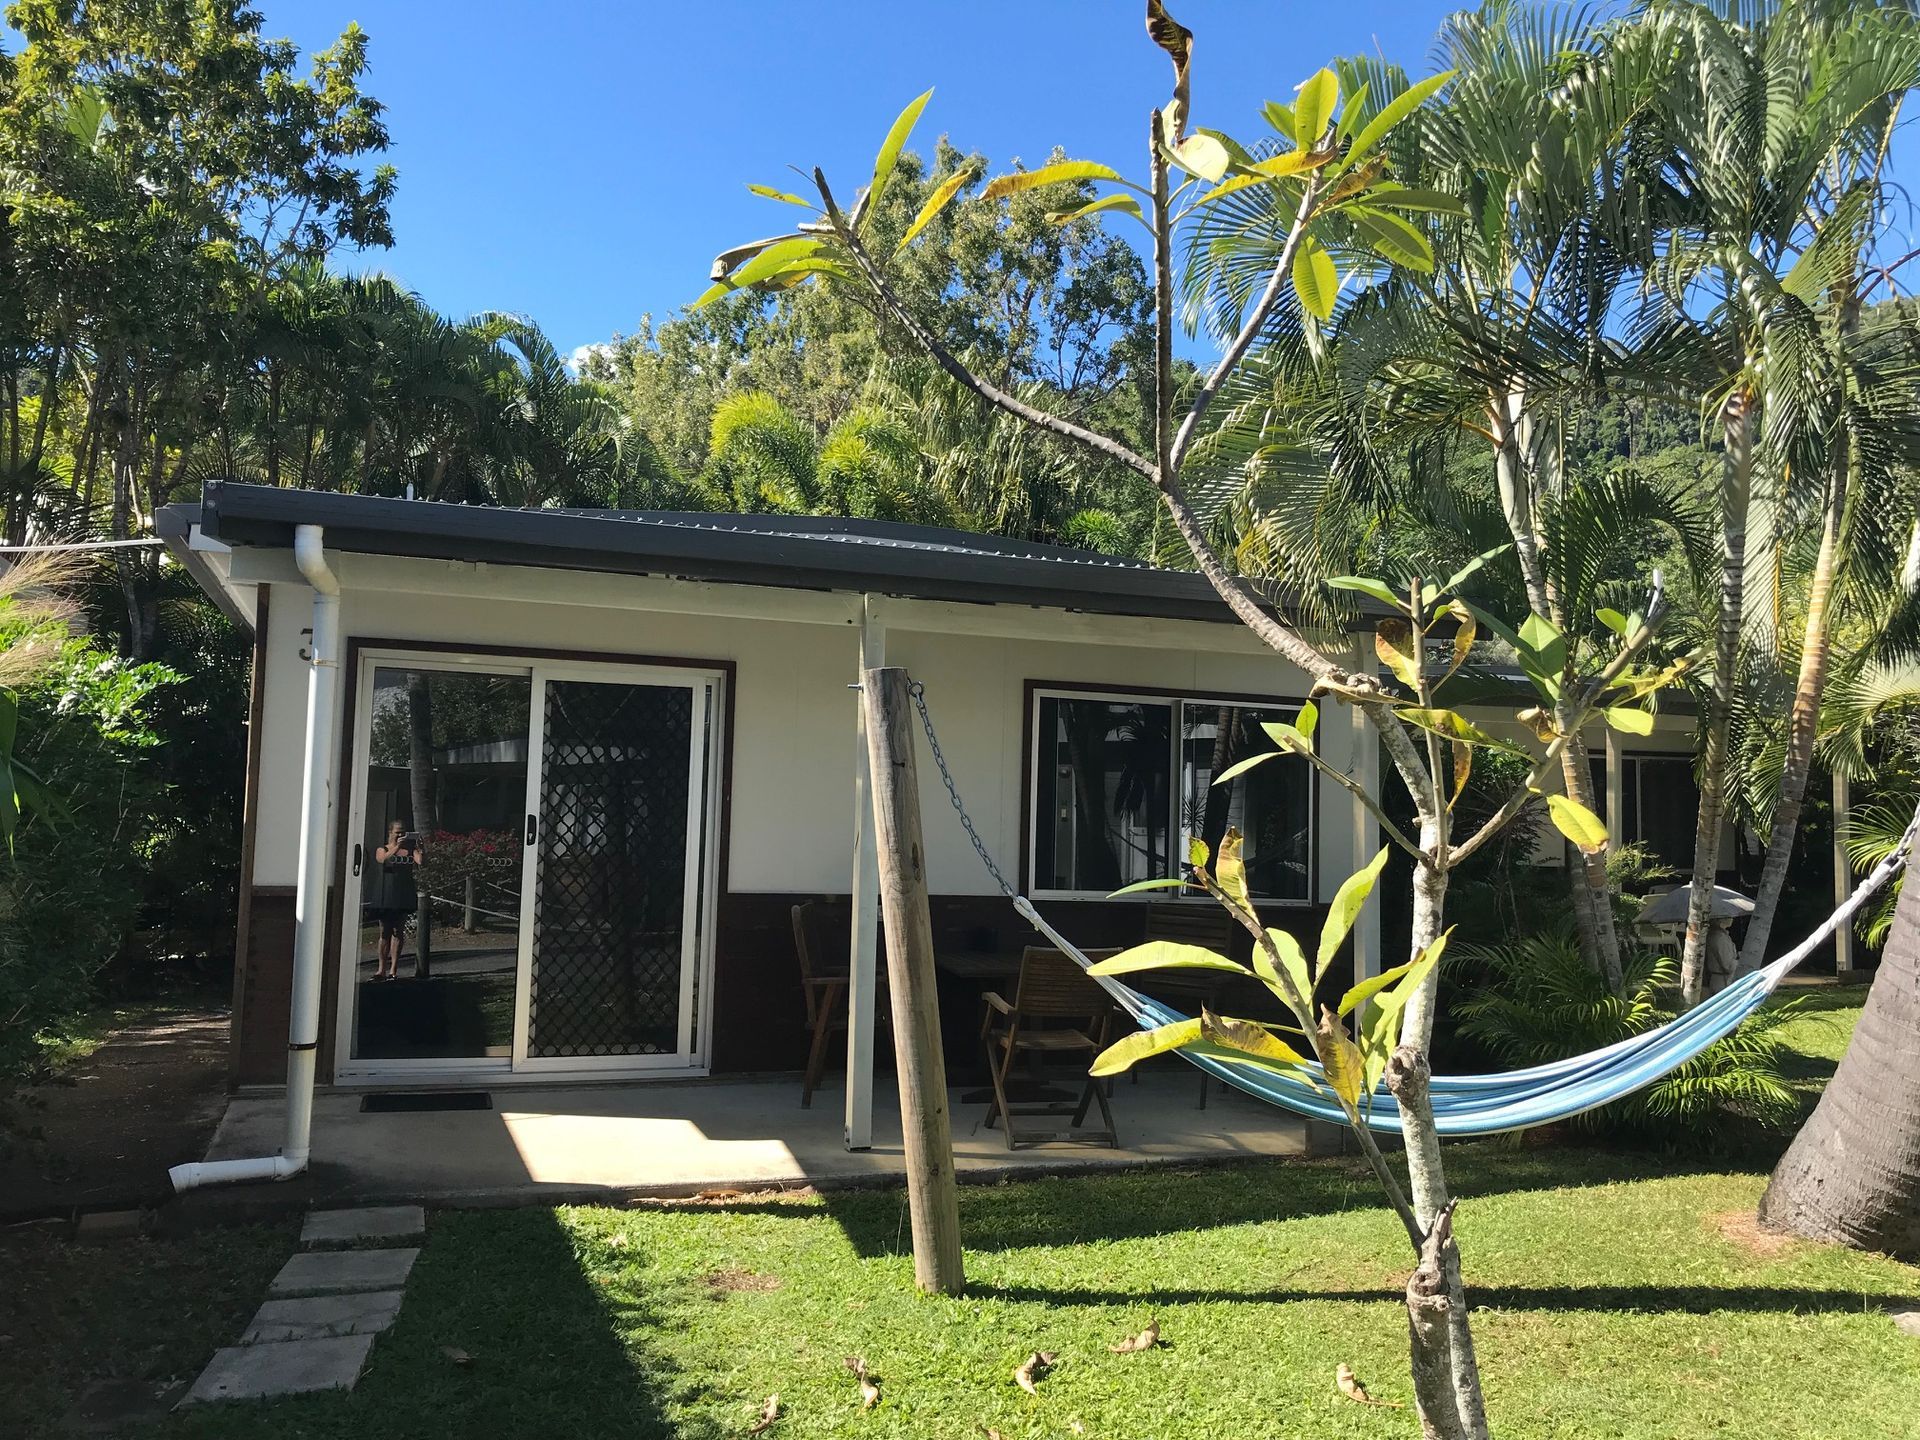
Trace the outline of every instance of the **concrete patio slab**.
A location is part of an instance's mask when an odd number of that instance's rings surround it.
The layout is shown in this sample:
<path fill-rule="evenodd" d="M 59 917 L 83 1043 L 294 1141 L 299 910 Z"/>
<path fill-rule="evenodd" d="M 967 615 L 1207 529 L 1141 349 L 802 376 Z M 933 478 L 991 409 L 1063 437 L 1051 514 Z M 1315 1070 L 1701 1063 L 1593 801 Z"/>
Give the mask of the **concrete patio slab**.
<path fill-rule="evenodd" d="M 209 1205 L 296 1196 L 304 1203 L 545 1204 L 691 1195 L 709 1189 L 813 1186 L 831 1188 L 896 1182 L 905 1174 L 896 1091 L 884 1078 L 874 1104 L 874 1147 L 861 1153 L 845 1149 L 841 1095 L 833 1089 L 817 1095 L 812 1109 L 800 1109 L 798 1081 L 713 1081 L 554 1087 L 495 1086 L 491 1111 L 362 1114 L 355 1092 L 322 1093 L 314 1106 L 313 1169 L 303 1192 L 280 1187 L 234 1187 L 196 1192 Z M 1199 1079 L 1184 1068 L 1148 1071 L 1137 1084 L 1122 1078 L 1112 1100 L 1122 1148 L 1062 1143 L 1009 1152 L 1000 1131 L 983 1127 L 985 1105 L 949 1095 L 957 1169 L 962 1181 L 1084 1170 L 1307 1154 L 1307 1125 L 1287 1112 L 1216 1087 L 1205 1110 L 1198 1108 Z M 279 1095 L 238 1096 L 229 1106 L 207 1158 L 272 1153 L 284 1126 Z"/>
<path fill-rule="evenodd" d="M 397 1316 L 402 1302 L 402 1290 L 391 1290 L 266 1300 L 239 1339 L 242 1345 L 379 1333 L 388 1328 Z"/>
<path fill-rule="evenodd" d="M 308 1246 L 340 1245 L 372 1240 L 394 1240 L 418 1237 L 425 1233 L 424 1209 L 418 1205 L 396 1205 L 314 1211 L 309 1214 L 303 1226 L 301 1240 Z"/>
<path fill-rule="evenodd" d="M 280 1298 L 401 1289 L 420 1251 L 416 1247 L 388 1249 L 308 1252 L 291 1257 L 269 1285 L 269 1296 Z"/>
<path fill-rule="evenodd" d="M 218 1351 L 189 1392 L 183 1404 L 204 1403 L 222 1400 L 258 1399 L 327 1390 L 354 1388 L 375 1340 L 371 1334 L 350 1336 L 224 1348 Z"/>

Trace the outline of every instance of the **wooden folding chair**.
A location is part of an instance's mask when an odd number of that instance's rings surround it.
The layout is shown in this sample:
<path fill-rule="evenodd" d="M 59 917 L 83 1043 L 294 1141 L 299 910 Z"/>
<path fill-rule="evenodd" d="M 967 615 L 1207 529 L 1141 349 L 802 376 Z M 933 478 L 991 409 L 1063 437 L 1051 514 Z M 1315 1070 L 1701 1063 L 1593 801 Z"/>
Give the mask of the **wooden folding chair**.
<path fill-rule="evenodd" d="M 981 1038 L 986 1051 L 994 1094 L 985 1121 L 989 1127 L 1003 1120 L 1008 1148 L 1068 1140 L 1100 1142 L 1118 1149 L 1117 1133 L 1104 1083 L 1088 1075 L 1078 1103 L 1052 1101 L 1012 1104 L 1008 1095 L 1010 1073 L 1019 1058 L 1037 1067 L 1049 1057 L 1073 1057 L 1084 1069 L 1107 1046 L 1114 1010 L 1104 991 L 1061 951 L 1044 947 L 1028 947 L 1024 952 L 1013 1003 L 994 992 L 986 993 Z M 1070 1128 L 1046 1132 L 1023 1131 L 1016 1120 L 1044 1115 L 1071 1115 Z M 1097 1105 L 1105 1122 L 1102 1130 L 1080 1131 L 1091 1105 Z M 1109 950 L 1088 952 L 1089 958 L 1099 960 L 1119 952 Z"/>
<path fill-rule="evenodd" d="M 1228 955 L 1235 938 L 1235 922 L 1225 909 L 1215 904 L 1176 903 L 1160 902 L 1147 905 L 1144 939 L 1149 942 L 1163 940 L 1199 946 L 1222 955 Z M 1146 978 L 1157 989 L 1167 991 L 1194 1010 L 1215 1004 L 1220 986 L 1217 976 L 1205 971 L 1185 971 L 1167 975 L 1151 974 Z M 1209 1076 L 1201 1071 L 1198 1106 L 1204 1110 L 1208 1104 Z M 1132 1074 L 1137 1083 L 1138 1070 L 1136 1066 Z"/>
<path fill-rule="evenodd" d="M 823 1075 L 831 1036 L 847 1030 L 850 975 L 845 961 L 837 965 L 823 962 L 821 949 L 816 942 L 813 902 L 804 902 L 791 907 L 791 921 L 811 1041 L 803 1079 L 801 1107 L 810 1108 L 812 1095 Z M 890 1013 L 884 971 L 876 976 L 876 1023 L 879 1028 L 890 1025 Z"/>

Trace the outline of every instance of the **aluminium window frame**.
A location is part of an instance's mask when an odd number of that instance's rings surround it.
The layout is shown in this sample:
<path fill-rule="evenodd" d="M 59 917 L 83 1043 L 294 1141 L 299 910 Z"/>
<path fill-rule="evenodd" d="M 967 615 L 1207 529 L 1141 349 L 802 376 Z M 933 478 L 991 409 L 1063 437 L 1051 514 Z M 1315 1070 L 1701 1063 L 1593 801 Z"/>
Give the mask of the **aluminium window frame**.
<path fill-rule="evenodd" d="M 1026 747 L 1022 794 L 1023 876 L 1028 896 L 1037 901 L 1094 901 L 1216 904 L 1211 897 L 1191 886 L 1114 897 L 1105 891 L 1044 888 L 1038 884 L 1038 840 L 1041 731 L 1039 710 L 1044 700 L 1083 700 L 1168 706 L 1172 711 L 1169 742 L 1168 831 L 1169 862 L 1178 870 L 1183 868 L 1174 852 L 1181 843 L 1184 790 L 1184 709 L 1189 706 L 1223 706 L 1296 711 L 1307 702 L 1300 696 L 1252 694 L 1134 685 L 1108 685 L 1029 680 L 1025 687 Z M 1310 909 L 1318 905 L 1320 797 L 1319 775 L 1305 761 L 1307 780 L 1307 893 L 1299 897 L 1252 896 L 1256 911 L 1267 908 Z"/>

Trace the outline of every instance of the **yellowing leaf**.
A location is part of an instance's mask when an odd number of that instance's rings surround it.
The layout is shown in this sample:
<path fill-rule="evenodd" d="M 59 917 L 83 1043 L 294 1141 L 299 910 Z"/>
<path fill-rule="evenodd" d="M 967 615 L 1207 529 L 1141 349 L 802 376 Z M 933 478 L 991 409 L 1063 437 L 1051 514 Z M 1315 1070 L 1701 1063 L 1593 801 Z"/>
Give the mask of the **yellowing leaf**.
<path fill-rule="evenodd" d="M 1243 838 L 1237 828 L 1229 827 L 1222 839 L 1215 857 L 1213 873 L 1217 888 L 1237 907 L 1244 910 L 1251 908 L 1242 855 Z"/>
<path fill-rule="evenodd" d="M 809 209 L 815 208 L 802 197 L 767 186 L 758 184 L 750 184 L 746 187 L 756 195 Z"/>
<path fill-rule="evenodd" d="M 1225 146 L 1213 136 L 1200 132 L 1190 135 L 1170 152 L 1181 168 L 1211 183 L 1218 181 L 1225 175 L 1231 163 L 1231 155 Z"/>
<path fill-rule="evenodd" d="M 1302 1065 L 1307 1061 L 1305 1057 L 1255 1022 L 1219 1016 L 1203 1009 L 1201 1021 L 1203 1038 L 1213 1044 L 1244 1053 L 1273 1064 L 1284 1065 Z"/>
<path fill-rule="evenodd" d="M 1357 134 L 1347 152 L 1344 164 L 1350 167 L 1358 163 L 1397 125 L 1407 118 L 1453 77 L 1454 72 L 1446 71 L 1417 83 L 1389 101 Z"/>
<path fill-rule="evenodd" d="M 1358 1109 L 1365 1090 L 1365 1058 L 1331 1010 L 1323 1007 L 1317 1031 L 1319 1057 L 1331 1087 L 1350 1109 Z"/>
<path fill-rule="evenodd" d="M 1195 945 L 1163 940 L 1144 942 L 1096 963 L 1087 972 L 1094 975 L 1113 976 L 1162 969 L 1213 969 L 1245 974 L 1247 969 L 1237 962 Z"/>
<path fill-rule="evenodd" d="M 1375 649 L 1378 657 L 1407 689 L 1418 693 L 1420 682 L 1420 667 L 1413 653 L 1411 627 L 1406 620 L 1388 619 L 1378 622 L 1375 631 Z"/>
<path fill-rule="evenodd" d="M 1317 705 L 1310 701 L 1303 704 L 1296 718 L 1295 727 L 1302 735 L 1310 739 L 1315 733 L 1319 713 Z"/>
<path fill-rule="evenodd" d="M 1471 775 L 1473 750 L 1471 746 L 1458 742 L 1450 742 L 1453 779 L 1453 787 L 1448 803 L 1449 811 L 1457 803 Z"/>
<path fill-rule="evenodd" d="M 1186 1019 L 1148 1031 L 1135 1031 L 1109 1047 L 1096 1058 L 1089 1070 L 1090 1075 L 1097 1077 L 1121 1073 L 1140 1061 L 1201 1040 L 1201 1020 Z"/>
<path fill-rule="evenodd" d="M 1389 857 L 1390 850 L 1384 846 L 1369 863 L 1344 881 L 1334 897 L 1321 933 L 1314 976 L 1316 986 L 1326 972 L 1372 892 Z"/>
<path fill-rule="evenodd" d="M 1334 262 L 1321 245 L 1309 234 L 1301 237 L 1290 274 L 1293 286 L 1303 308 L 1320 320 L 1329 319 L 1335 306 L 1339 285 L 1339 278 Z"/>
<path fill-rule="evenodd" d="M 1550 794 L 1545 797 L 1552 821 L 1558 829 L 1585 854 L 1597 853 L 1606 847 L 1609 838 L 1606 826 L 1593 812 L 1571 798 L 1561 794 Z"/>
<path fill-rule="evenodd" d="M 1098 180 L 1121 181 L 1122 177 L 1108 166 L 1088 161 L 1061 161 L 1028 171 L 1019 171 L 998 177 L 989 183 L 983 192 L 983 197 L 989 201 L 1048 185 L 1075 180 Z"/>
<path fill-rule="evenodd" d="M 1437 708 L 1401 707 L 1394 712 L 1408 723 L 1458 742 L 1509 751 L 1514 749 L 1452 710 Z"/>
<path fill-rule="evenodd" d="M 757 242 L 760 246 L 745 262 L 727 271 L 719 271 L 725 256 L 715 262 L 717 283 L 699 297 L 691 308 L 696 309 L 732 291 L 767 281 L 795 264 L 816 254 L 823 246 L 820 240 L 795 236 L 772 243 Z"/>
<path fill-rule="evenodd" d="M 1477 623 L 1471 611 L 1463 604 L 1455 601 L 1448 608 L 1456 619 L 1457 627 L 1454 635 L 1451 662 L 1444 678 L 1449 677 L 1456 673 L 1468 658 L 1477 637 Z"/>
<path fill-rule="evenodd" d="M 1200 868 L 1206 865 L 1210 857 L 1209 848 L 1204 840 L 1197 836 L 1189 838 L 1188 851 L 1188 864 L 1194 868 Z"/>
<path fill-rule="evenodd" d="M 1081 219 L 1105 213 L 1120 213 L 1125 214 L 1145 225 L 1146 221 L 1138 200 L 1130 194 L 1116 192 L 1069 211 L 1049 212 L 1046 218 L 1051 224 L 1062 225 Z"/>
<path fill-rule="evenodd" d="M 896 252 L 902 251 L 931 224 L 964 186 L 975 178 L 978 172 L 970 165 L 964 165 L 939 184 L 927 199 L 899 242 Z"/>

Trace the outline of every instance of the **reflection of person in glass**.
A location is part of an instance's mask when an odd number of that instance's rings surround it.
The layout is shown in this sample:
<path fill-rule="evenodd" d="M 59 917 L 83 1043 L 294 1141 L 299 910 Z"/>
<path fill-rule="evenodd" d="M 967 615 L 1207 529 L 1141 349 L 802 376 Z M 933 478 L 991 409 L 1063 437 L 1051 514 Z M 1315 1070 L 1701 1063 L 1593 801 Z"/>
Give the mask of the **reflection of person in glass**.
<path fill-rule="evenodd" d="M 380 927 L 375 980 L 396 979 L 407 919 L 415 913 L 418 904 L 415 869 L 422 857 L 418 836 L 407 831 L 400 820 L 390 821 L 385 844 L 376 848 L 373 856 L 378 866 L 369 911 Z"/>

